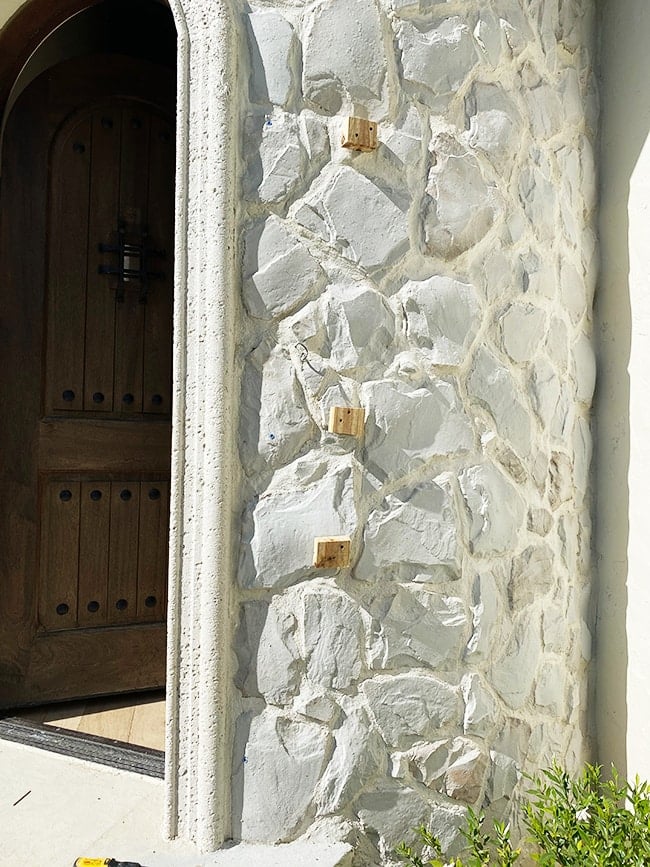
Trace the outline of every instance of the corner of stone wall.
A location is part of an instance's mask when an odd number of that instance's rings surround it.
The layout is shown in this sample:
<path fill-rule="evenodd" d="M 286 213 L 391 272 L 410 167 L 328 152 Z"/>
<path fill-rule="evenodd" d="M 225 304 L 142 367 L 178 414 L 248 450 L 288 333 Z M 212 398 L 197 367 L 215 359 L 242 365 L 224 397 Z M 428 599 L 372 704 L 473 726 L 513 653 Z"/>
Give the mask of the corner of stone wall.
<path fill-rule="evenodd" d="M 239 215 L 243 312 L 238 344 L 241 384 L 239 443 L 242 469 L 241 537 L 237 597 L 235 734 L 233 756 L 233 836 L 276 843 L 320 830 L 356 844 L 360 864 L 389 859 L 394 846 L 423 821 L 454 851 L 468 805 L 496 818 L 510 816 L 523 778 L 555 758 L 574 769 L 588 751 L 588 675 L 590 643 L 589 409 L 594 387 L 591 312 L 596 270 L 594 141 L 596 109 L 592 70 L 591 5 L 587 0 L 449 0 L 322 0 L 307 6 L 297 0 L 260 0 L 240 8 L 242 112 Z M 368 154 L 341 148 L 341 125 L 347 115 L 364 115 L 379 125 L 379 147 Z M 350 537 L 351 565 L 336 571 L 312 566 L 315 537 Z M 365 432 L 357 438 L 327 431 L 331 407 L 363 407 Z"/>

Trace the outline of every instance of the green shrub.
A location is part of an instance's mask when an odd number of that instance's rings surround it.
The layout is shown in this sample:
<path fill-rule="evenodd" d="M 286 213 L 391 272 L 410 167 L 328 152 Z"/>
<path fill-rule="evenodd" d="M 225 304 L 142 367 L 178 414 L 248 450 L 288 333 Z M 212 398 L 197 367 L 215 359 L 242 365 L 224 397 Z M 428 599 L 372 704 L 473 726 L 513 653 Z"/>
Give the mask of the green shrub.
<path fill-rule="evenodd" d="M 611 779 L 603 781 L 600 767 L 587 764 L 581 774 L 574 779 L 556 763 L 534 778 L 523 807 L 524 821 L 531 835 L 530 841 L 536 849 L 531 858 L 544 867 L 645 867 L 650 864 L 650 791 L 647 783 L 636 778 L 634 784 L 622 781 L 613 767 Z M 511 846 L 509 826 L 495 821 L 490 832 L 484 832 L 485 818 L 470 811 L 467 828 L 462 832 L 468 844 L 461 857 L 445 859 L 439 841 L 423 827 L 417 829 L 421 845 L 418 852 L 403 843 L 397 848 L 398 857 L 412 867 L 512 867 L 520 855 L 520 850 Z"/>

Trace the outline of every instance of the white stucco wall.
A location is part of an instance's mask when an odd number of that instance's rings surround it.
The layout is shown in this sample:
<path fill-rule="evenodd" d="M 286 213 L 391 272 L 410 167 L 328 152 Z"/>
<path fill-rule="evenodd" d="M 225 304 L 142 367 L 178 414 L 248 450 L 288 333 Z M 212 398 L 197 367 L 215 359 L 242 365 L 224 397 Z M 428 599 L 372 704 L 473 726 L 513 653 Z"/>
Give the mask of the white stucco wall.
<path fill-rule="evenodd" d="M 598 486 L 595 549 L 597 556 L 599 593 L 596 701 L 600 761 L 607 765 L 612 760 L 630 776 L 650 777 L 650 578 L 650 522 L 646 498 L 650 477 L 650 247 L 648 240 L 650 208 L 650 107 L 647 89 L 650 72 L 647 42 L 650 31 L 650 8 L 645 0 L 632 0 L 624 4 L 606 0 L 601 3 L 601 77 L 602 119 L 600 153 L 601 202 L 600 208 L 601 276 L 596 304 L 599 370 L 599 384 L 596 406 L 597 428 L 596 477 Z"/>

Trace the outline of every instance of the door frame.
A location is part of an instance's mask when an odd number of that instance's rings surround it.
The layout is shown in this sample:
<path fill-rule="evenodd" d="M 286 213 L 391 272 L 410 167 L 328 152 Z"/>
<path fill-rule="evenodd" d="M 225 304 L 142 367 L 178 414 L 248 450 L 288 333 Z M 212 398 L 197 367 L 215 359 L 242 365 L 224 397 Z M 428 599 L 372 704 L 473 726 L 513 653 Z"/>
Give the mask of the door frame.
<path fill-rule="evenodd" d="M 239 392 L 235 353 L 235 332 L 240 307 L 237 275 L 236 198 L 237 83 L 234 79 L 238 44 L 234 14 L 226 0 L 169 0 L 178 35 L 177 72 L 176 208 L 173 352 L 173 395 L 167 665 L 167 703 L 164 831 L 170 837 L 181 837 L 196 844 L 204 852 L 215 850 L 230 834 L 230 792 L 232 727 L 230 651 L 233 625 L 231 606 L 239 468 L 236 458 L 236 413 Z M 72 15 L 96 4 L 97 0 L 25 0 L 0 33 L 0 117 L 19 72 L 43 38 Z"/>

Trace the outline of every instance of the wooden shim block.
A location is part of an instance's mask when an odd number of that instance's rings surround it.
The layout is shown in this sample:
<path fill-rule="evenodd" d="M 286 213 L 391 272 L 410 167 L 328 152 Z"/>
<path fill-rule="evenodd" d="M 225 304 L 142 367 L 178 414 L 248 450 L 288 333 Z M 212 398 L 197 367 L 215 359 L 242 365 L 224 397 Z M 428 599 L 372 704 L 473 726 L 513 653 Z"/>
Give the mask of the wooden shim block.
<path fill-rule="evenodd" d="M 313 565 L 317 568 L 344 568 L 350 565 L 350 549 L 351 541 L 349 537 L 345 536 L 334 536 L 330 537 L 317 537 L 314 541 L 314 561 Z"/>
<path fill-rule="evenodd" d="M 373 121 L 366 119 L 355 117 L 347 117 L 344 122 L 342 138 L 341 143 L 344 148 L 366 152 L 377 149 L 377 124 Z"/>
<path fill-rule="evenodd" d="M 333 407 L 330 409 L 329 422 L 329 430 L 334 433 L 359 437 L 363 434 L 364 429 L 365 413 L 364 408 L 350 407 Z"/>

